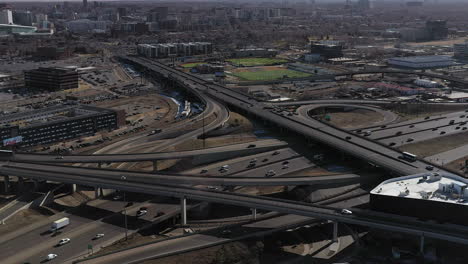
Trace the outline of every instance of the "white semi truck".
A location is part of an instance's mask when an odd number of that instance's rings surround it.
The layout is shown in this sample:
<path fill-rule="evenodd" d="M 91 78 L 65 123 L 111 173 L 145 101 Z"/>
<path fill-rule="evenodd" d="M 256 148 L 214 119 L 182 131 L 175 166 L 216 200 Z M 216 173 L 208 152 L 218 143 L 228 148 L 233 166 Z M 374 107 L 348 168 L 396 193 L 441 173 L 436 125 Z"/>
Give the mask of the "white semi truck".
<path fill-rule="evenodd" d="M 70 222 L 69 218 L 65 217 L 63 218 L 62 218 L 53 222 L 50 229 L 51 232 L 54 232 L 68 225 Z"/>

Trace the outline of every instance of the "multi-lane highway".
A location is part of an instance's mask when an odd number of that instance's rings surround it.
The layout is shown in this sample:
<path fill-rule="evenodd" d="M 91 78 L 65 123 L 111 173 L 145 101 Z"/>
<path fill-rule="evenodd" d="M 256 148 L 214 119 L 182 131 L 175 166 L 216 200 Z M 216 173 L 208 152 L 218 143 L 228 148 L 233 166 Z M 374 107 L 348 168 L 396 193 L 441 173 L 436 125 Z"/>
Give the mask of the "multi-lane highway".
<path fill-rule="evenodd" d="M 5 161 L 29 162 L 42 163 L 104 163 L 127 162 L 153 161 L 158 160 L 175 159 L 190 158 L 203 156 L 224 155 L 229 157 L 229 154 L 235 153 L 239 155 L 258 152 L 283 147 L 287 145 L 287 143 L 276 140 L 262 140 L 251 143 L 244 143 L 228 145 L 220 147 L 216 147 L 201 149 L 187 151 L 171 152 L 142 153 L 128 154 L 105 154 L 83 155 L 65 155 L 41 154 L 19 153 L 15 153 L 11 156 L 4 156 L 0 157 L 0 160 Z"/>
<path fill-rule="evenodd" d="M 124 177 L 126 182 L 146 182 L 150 184 L 171 184 L 192 185 L 197 184 L 223 186 L 283 186 L 306 185 L 327 182 L 346 182 L 355 181 L 358 175 L 350 174 L 333 175 L 320 177 L 307 177 L 309 176 L 298 177 L 268 177 L 264 174 L 262 178 L 245 176 L 243 177 L 228 177 L 173 175 L 146 173 L 129 171 L 100 169 L 39 164 L 23 163 L 16 163 L 10 162 L 8 165 L 0 166 L 0 173 L 5 175 L 20 176 L 42 180 L 53 180 L 57 178 L 64 180 L 69 179 L 65 182 L 73 183 L 74 176 L 87 177 L 98 177 L 103 179 L 120 180 Z"/>
<path fill-rule="evenodd" d="M 421 236 L 430 237 L 460 243 L 468 244 L 468 229 L 461 226 L 430 223 L 407 217 L 371 211 L 353 209 L 353 214 L 342 214 L 334 208 L 313 205 L 296 201 L 292 201 L 232 193 L 198 189 L 194 188 L 177 185 L 156 185 L 145 182 L 141 183 L 137 181 L 130 182 L 122 179 L 111 179 L 104 177 L 94 175 L 90 177 L 88 176 L 67 175 L 66 177 L 58 174 L 43 173 L 40 177 L 48 180 L 69 183 L 74 183 L 82 185 L 95 186 L 112 189 L 117 189 L 130 192 L 160 195 L 171 197 L 186 197 L 190 199 L 204 201 L 219 203 L 266 210 L 289 214 L 295 214 L 310 217 L 347 223 L 388 230 Z M 28 169 L 13 169 L 10 173 L 14 174 L 18 173 L 24 176 L 33 178 L 38 177 L 39 172 Z"/>

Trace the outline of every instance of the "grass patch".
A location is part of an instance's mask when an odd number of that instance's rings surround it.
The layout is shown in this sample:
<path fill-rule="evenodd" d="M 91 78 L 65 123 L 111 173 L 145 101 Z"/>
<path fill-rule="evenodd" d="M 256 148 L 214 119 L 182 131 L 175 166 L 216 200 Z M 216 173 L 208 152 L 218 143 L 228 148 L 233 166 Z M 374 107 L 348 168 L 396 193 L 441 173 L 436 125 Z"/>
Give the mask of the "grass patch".
<path fill-rule="evenodd" d="M 273 58 L 237 58 L 233 59 L 227 59 L 226 61 L 230 62 L 235 65 L 250 66 L 263 66 L 280 64 L 288 62 L 289 61 L 285 59 Z"/>
<path fill-rule="evenodd" d="M 194 63 L 189 63 L 181 64 L 180 66 L 184 68 L 193 68 L 201 64 L 205 64 L 205 62 L 192 62 Z"/>
<path fill-rule="evenodd" d="M 242 80 L 251 81 L 263 81 L 276 80 L 286 78 L 299 78 L 311 76 L 311 74 L 285 69 L 280 69 L 276 70 L 265 70 L 246 72 L 235 72 L 231 73 L 232 75 L 237 77 Z"/>

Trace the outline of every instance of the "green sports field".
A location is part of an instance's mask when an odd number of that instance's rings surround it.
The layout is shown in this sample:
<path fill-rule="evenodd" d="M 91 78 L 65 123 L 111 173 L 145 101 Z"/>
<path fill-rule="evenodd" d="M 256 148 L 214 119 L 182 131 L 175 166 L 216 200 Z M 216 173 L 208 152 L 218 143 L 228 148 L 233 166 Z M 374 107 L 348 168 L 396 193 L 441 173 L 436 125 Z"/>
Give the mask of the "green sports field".
<path fill-rule="evenodd" d="M 201 64 L 203 64 L 206 62 L 196 62 L 192 63 L 188 63 L 179 65 L 184 68 L 192 68 L 197 66 Z"/>
<path fill-rule="evenodd" d="M 311 76 L 311 74 L 296 71 L 285 69 L 280 69 L 276 70 L 265 70 L 245 72 L 235 72 L 231 73 L 232 75 L 237 77 L 242 80 L 247 81 L 266 81 L 282 79 L 283 77 L 290 78 L 299 78 Z"/>
<path fill-rule="evenodd" d="M 252 66 L 264 66 L 271 65 L 280 64 L 288 62 L 289 61 L 285 59 L 271 58 L 238 58 L 234 59 L 229 59 L 225 60 L 235 65 Z"/>

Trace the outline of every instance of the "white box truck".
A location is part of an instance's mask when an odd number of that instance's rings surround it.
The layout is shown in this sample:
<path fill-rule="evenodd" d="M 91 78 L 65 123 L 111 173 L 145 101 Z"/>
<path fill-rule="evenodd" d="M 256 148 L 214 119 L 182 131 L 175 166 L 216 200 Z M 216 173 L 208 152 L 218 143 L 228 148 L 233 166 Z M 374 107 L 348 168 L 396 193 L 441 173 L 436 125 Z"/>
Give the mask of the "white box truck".
<path fill-rule="evenodd" d="M 69 218 L 65 217 L 63 218 L 62 218 L 53 222 L 50 229 L 51 232 L 54 232 L 66 226 L 70 223 Z"/>

